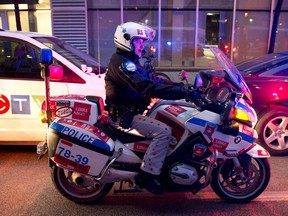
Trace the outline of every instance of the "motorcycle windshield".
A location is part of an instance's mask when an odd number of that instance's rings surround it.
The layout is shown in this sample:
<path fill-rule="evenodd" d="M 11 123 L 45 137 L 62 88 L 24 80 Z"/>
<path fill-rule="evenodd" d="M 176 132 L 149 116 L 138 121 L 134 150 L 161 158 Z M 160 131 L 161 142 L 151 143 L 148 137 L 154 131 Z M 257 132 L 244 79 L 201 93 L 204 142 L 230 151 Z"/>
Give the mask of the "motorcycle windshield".
<path fill-rule="evenodd" d="M 251 103 L 252 103 L 252 95 L 250 90 L 244 80 L 242 76 L 238 70 L 235 66 L 230 60 L 219 48 L 215 47 L 210 47 L 210 49 L 211 51 L 220 63 L 224 69 L 226 74 L 227 74 L 231 83 L 246 96 Z"/>

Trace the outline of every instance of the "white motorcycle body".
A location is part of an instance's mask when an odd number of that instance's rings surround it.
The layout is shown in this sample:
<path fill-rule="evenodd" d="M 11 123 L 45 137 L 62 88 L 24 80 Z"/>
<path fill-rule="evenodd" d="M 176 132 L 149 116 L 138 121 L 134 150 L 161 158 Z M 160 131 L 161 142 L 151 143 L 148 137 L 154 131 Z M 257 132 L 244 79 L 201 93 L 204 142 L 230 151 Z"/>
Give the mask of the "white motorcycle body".
<path fill-rule="evenodd" d="M 56 118 L 51 125 L 48 133 L 47 140 L 51 154 L 51 158 L 57 166 L 87 175 L 94 176 L 98 178 L 102 175 L 101 180 L 106 183 L 120 181 L 134 178 L 137 172 L 133 172 L 107 167 L 107 163 L 115 158 L 115 162 L 124 163 L 140 164 L 142 160 L 135 152 L 145 153 L 149 145 L 150 141 L 143 138 L 141 141 L 126 143 L 122 143 L 118 139 L 114 140 L 102 130 L 94 125 L 98 118 L 97 114 L 99 105 L 88 100 L 83 96 L 74 95 L 66 99 L 60 99 L 56 100 Z M 249 155 L 253 157 L 268 157 L 267 153 L 262 155 L 257 152 L 267 152 L 262 147 L 254 143 L 257 135 L 254 129 L 241 124 L 239 128 L 239 135 L 235 136 L 223 134 L 220 130 L 221 126 L 221 122 L 220 115 L 206 110 L 199 112 L 193 104 L 182 101 L 166 101 L 162 100 L 158 102 L 157 106 L 149 116 L 165 123 L 172 128 L 172 138 L 170 141 L 170 148 L 167 156 L 171 155 L 190 136 L 194 133 L 200 132 L 208 143 L 212 143 L 211 147 L 215 150 L 218 159 L 222 158 L 232 158 L 249 149 Z M 199 142 L 193 151 L 198 157 L 203 157 L 204 153 L 208 147 Z M 181 168 L 181 175 L 191 175 L 191 167 L 187 169 Z M 78 110 L 78 116 L 72 115 L 67 116 L 68 112 L 62 110 Z M 82 109 L 86 116 L 84 121 L 84 114 L 79 111 L 80 107 L 86 107 L 86 110 Z M 69 109 L 66 104 L 69 104 Z M 193 156 L 191 151 L 191 157 Z"/>
<path fill-rule="evenodd" d="M 256 113 L 250 105 L 252 101 L 251 93 L 239 72 L 226 56 L 218 48 L 210 48 L 218 60 L 222 64 L 225 70 L 218 72 L 201 72 L 196 78 L 195 87 L 199 81 L 201 88 L 205 88 L 204 97 L 195 102 L 158 100 L 145 115 L 165 123 L 172 129 L 172 136 L 169 143 L 169 150 L 162 168 L 160 180 L 165 191 L 176 192 L 190 191 L 195 194 L 210 184 L 214 192 L 223 199 L 232 202 L 248 202 L 260 195 L 268 185 L 270 177 L 269 153 L 255 142 L 257 134 L 253 127 L 257 121 Z M 56 187 L 62 195 L 71 200 L 82 203 L 95 201 L 108 194 L 115 182 L 121 182 L 119 191 L 122 191 L 122 182 L 128 182 L 131 188 L 137 188 L 135 177 L 139 171 L 142 160 L 151 140 L 127 130 L 115 129 L 105 121 L 104 103 L 100 97 L 92 96 L 67 95 L 55 98 L 51 101 L 53 113 L 53 121 L 48 130 L 46 142 L 48 147 L 49 163 L 52 170 L 52 179 Z"/>

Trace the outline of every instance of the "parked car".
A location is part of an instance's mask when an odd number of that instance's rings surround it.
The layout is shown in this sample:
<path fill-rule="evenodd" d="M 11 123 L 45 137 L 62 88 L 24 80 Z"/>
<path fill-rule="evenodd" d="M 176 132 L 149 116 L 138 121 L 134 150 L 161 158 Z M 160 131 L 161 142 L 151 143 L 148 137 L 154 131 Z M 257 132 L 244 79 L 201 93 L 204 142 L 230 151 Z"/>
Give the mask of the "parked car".
<path fill-rule="evenodd" d="M 288 155 L 288 52 L 286 53 L 269 54 L 250 60 L 246 61 L 237 65 L 236 66 L 243 76 L 253 95 L 253 105 L 258 115 L 258 122 L 255 127 L 258 133 L 258 142 L 269 151 L 271 155 Z"/>
<path fill-rule="evenodd" d="M 105 98 L 104 75 L 100 75 L 105 71 L 94 58 L 86 54 L 66 43 L 58 38 L 51 36 L 28 32 L 22 32 L 0 31 L 0 144 L 24 144 L 37 143 L 45 138 L 45 134 L 46 124 L 41 123 L 39 116 L 41 104 L 44 99 L 45 91 L 45 87 L 44 82 L 40 75 L 41 67 L 39 63 L 40 49 L 51 49 L 53 56 L 53 63 L 62 66 L 64 73 L 64 79 L 56 82 L 52 81 L 50 85 L 51 96 L 70 94 L 79 94 L 96 95 Z"/>

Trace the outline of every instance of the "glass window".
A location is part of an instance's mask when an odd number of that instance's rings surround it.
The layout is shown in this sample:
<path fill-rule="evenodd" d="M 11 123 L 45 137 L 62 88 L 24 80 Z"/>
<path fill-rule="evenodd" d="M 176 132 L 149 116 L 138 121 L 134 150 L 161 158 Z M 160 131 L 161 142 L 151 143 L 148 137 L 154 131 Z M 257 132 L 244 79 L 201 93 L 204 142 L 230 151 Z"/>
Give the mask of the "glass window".
<path fill-rule="evenodd" d="M 233 1 L 229 0 L 216 0 L 218 1 L 212 0 L 199 0 L 200 6 L 199 4 L 200 8 L 205 9 L 210 9 L 215 10 L 215 9 L 219 10 L 220 8 L 220 10 L 231 9 L 232 6 L 233 8 Z"/>
<path fill-rule="evenodd" d="M 105 68 L 102 68 L 94 58 L 79 50 L 67 43 L 57 38 L 49 37 L 34 37 L 34 39 L 44 44 L 48 47 L 55 51 L 70 62 L 83 71 L 84 69 L 89 70 L 89 68 L 91 69 L 91 73 L 95 73 L 97 74 L 105 72 Z M 67 67 L 66 65 L 61 62 L 55 60 L 54 58 L 54 63 L 58 64 L 62 66 L 64 71 L 64 79 L 61 80 L 61 82 L 78 83 L 85 83 L 85 81 L 74 72 Z"/>
<path fill-rule="evenodd" d="M 120 8 L 120 5 L 121 1 L 117 0 L 96 0 L 98 1 L 92 0 L 87 0 L 87 4 L 88 8 L 92 9 L 92 8 L 96 9 L 94 8 L 101 9 L 105 9 Z"/>
<path fill-rule="evenodd" d="M 51 11 L 47 9 L 48 10 L 36 10 L 34 6 L 29 6 L 29 8 L 25 10 L 27 11 L 21 11 L 20 9 L 20 14 L 21 30 L 26 32 L 33 31 L 31 32 L 36 32 L 44 34 L 52 35 L 51 16 Z M 8 22 L 8 29 L 12 31 L 16 31 L 17 29 L 16 21 L 15 16 L 15 12 L 13 11 L 9 11 L 7 12 Z"/>
<path fill-rule="evenodd" d="M 195 9 L 196 7 L 196 0 L 189 1 L 185 1 L 185 4 L 184 1 L 176 1 L 166 0 L 162 0 L 161 2 L 162 6 L 161 4 L 162 9 L 167 9 L 165 8 L 174 9 Z"/>
<path fill-rule="evenodd" d="M 44 44 L 48 47 L 55 51 L 65 58 L 70 62 L 80 69 L 82 69 L 82 66 L 85 65 L 85 67 L 90 67 L 94 70 L 97 70 L 99 65 L 96 59 L 77 49 L 68 43 L 58 38 L 50 37 L 36 37 L 38 36 L 32 38 Z"/>
<path fill-rule="evenodd" d="M 241 1 L 237 1 L 237 10 L 266 10 L 270 10 L 271 6 L 271 0 L 252 0 L 254 1 L 248 0 L 239 0 Z M 276 0 L 275 2 L 277 2 Z"/>
<path fill-rule="evenodd" d="M 33 80 L 38 81 L 43 80 L 41 77 L 41 67 L 39 62 L 40 54 L 40 50 L 32 45 L 24 41 L 7 39 L 8 40 L 2 39 L 0 41 L 0 78 L 10 79 L 14 79 Z M 85 81 L 65 65 L 61 62 L 59 62 L 54 59 L 54 63 L 60 64 L 63 68 L 64 74 L 64 79 L 61 80 L 61 82 L 76 83 L 85 83 Z M 56 50 L 64 56 L 69 57 L 72 62 L 74 56 L 68 56 L 67 51 L 66 53 L 58 47 L 54 46 L 53 49 Z M 51 49 L 53 47 L 46 43 Z M 84 59 L 89 62 L 88 58 Z M 76 62 L 74 59 L 74 63 Z"/>
<path fill-rule="evenodd" d="M 233 1 L 227 0 L 218 1 L 204 0 L 199 1 L 199 15 L 198 32 L 198 36 L 197 40 L 199 45 L 203 48 L 203 54 L 198 52 L 196 66 L 203 67 L 211 66 L 211 59 L 210 59 L 213 54 L 207 49 L 211 46 L 215 46 L 218 47 L 230 58 L 231 46 L 232 31 L 233 15 Z"/>
<path fill-rule="evenodd" d="M 121 24 L 120 8 L 114 10 L 106 9 L 100 10 L 102 9 L 96 10 L 88 10 L 88 18 L 89 50 L 89 54 L 97 59 L 101 66 L 106 67 L 108 64 L 111 56 L 115 51 L 116 49 L 114 45 L 114 33 L 116 29 L 117 25 Z"/>
<path fill-rule="evenodd" d="M 51 15 L 51 11 L 49 10 L 37 10 L 35 13 L 35 17 L 36 23 L 35 28 L 37 29 L 36 32 L 43 34 L 52 35 L 52 30 Z"/>
<path fill-rule="evenodd" d="M 38 4 L 33 5 L 31 5 L 37 9 L 50 9 L 50 0 L 40 0 L 42 1 L 38 0 Z"/>
<path fill-rule="evenodd" d="M 288 75 L 288 65 L 287 64 L 283 66 L 286 68 L 281 67 L 283 68 L 278 72 L 277 72 L 272 75 L 277 76 L 286 77 L 287 79 Z"/>
<path fill-rule="evenodd" d="M 283 1 L 282 6 L 282 10 L 288 10 L 288 1 Z M 275 8 L 277 4 L 277 1 L 275 1 Z"/>
<path fill-rule="evenodd" d="M 287 32 L 288 26 L 288 13 L 284 11 L 281 11 L 278 24 L 276 36 L 274 50 L 275 53 L 280 52 L 287 52 L 288 48 L 288 39 L 287 41 L 288 35 L 288 30 Z M 283 8 L 284 4 L 282 7 Z"/>
<path fill-rule="evenodd" d="M 162 18 L 161 41 L 161 57 L 160 66 L 194 66 L 195 37 L 195 8 L 194 11 L 182 11 L 172 10 L 162 11 Z"/>
<path fill-rule="evenodd" d="M 41 79 L 40 72 L 39 55 L 34 48 L 24 42 L 18 41 L 0 40 L 0 51 L 1 49 L 0 58 L 0 77 L 4 78 L 19 79 L 25 78 L 26 79 Z"/>
<path fill-rule="evenodd" d="M 267 53 L 268 44 L 269 28 L 269 19 L 266 18 L 270 16 L 270 11 L 264 12 L 241 11 L 237 11 L 236 15 L 235 32 L 234 46 L 233 53 L 233 60 L 236 64 L 246 60 L 251 59 L 256 57 Z"/>
<path fill-rule="evenodd" d="M 158 7 L 158 0 L 123 0 L 123 3 L 124 9 L 130 9 L 135 10 L 142 9 L 146 10 L 153 9 L 157 9 Z"/>
<path fill-rule="evenodd" d="M 49 37 L 34 37 L 34 39 L 44 44 L 51 49 L 58 53 L 74 65 L 84 72 L 95 73 L 95 74 L 104 73 L 105 69 L 106 68 L 100 67 L 100 66 L 98 62 L 92 57 L 70 45 L 69 43 L 64 42 L 64 41 L 57 38 Z M 64 71 L 64 78 L 59 82 L 78 83 L 85 83 L 85 80 L 84 80 L 68 67 L 64 64 L 54 59 L 54 63 L 62 66 Z"/>
<path fill-rule="evenodd" d="M 21 25 L 22 31 L 30 32 L 28 31 L 30 31 L 29 24 L 29 19 L 28 12 L 26 11 L 20 11 Z M 14 31 L 18 30 L 17 29 L 15 16 L 15 12 L 14 11 L 11 11 L 7 12 L 9 26 L 9 30 Z"/>
<path fill-rule="evenodd" d="M 196 18 L 195 7 L 195 1 L 167 1 L 163 1 L 163 9 L 161 13 L 161 42 L 160 46 L 161 52 L 161 58 L 159 64 L 160 67 L 194 66 L 195 40 L 195 22 Z"/>

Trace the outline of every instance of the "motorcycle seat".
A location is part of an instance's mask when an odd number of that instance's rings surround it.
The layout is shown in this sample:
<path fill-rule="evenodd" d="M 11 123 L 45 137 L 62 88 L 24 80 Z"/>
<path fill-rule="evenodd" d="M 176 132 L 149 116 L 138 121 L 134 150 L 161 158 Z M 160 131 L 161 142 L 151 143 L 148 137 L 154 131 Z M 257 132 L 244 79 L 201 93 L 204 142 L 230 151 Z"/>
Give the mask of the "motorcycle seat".
<path fill-rule="evenodd" d="M 125 131 L 121 129 L 114 128 L 114 127 L 108 124 L 100 124 L 99 122 L 94 125 L 104 131 L 107 135 L 115 141 L 117 139 L 123 143 L 125 144 L 126 143 L 138 142 L 148 140 L 152 140 L 140 134 L 137 134 L 130 132 Z"/>
<path fill-rule="evenodd" d="M 87 98 L 86 99 L 91 102 L 96 103 L 98 111 L 98 115 L 101 115 L 104 110 L 104 101 L 102 97 L 98 96 L 93 96 L 89 95 L 85 97 Z"/>

